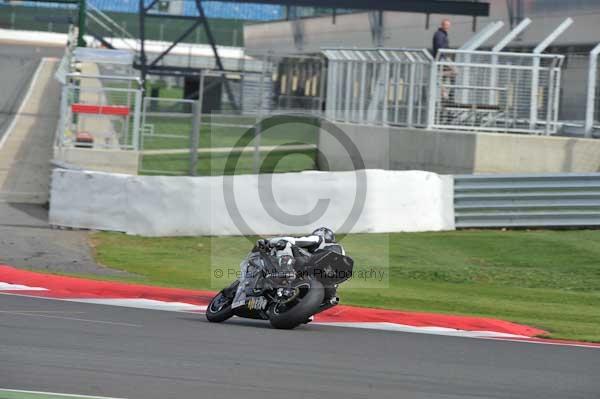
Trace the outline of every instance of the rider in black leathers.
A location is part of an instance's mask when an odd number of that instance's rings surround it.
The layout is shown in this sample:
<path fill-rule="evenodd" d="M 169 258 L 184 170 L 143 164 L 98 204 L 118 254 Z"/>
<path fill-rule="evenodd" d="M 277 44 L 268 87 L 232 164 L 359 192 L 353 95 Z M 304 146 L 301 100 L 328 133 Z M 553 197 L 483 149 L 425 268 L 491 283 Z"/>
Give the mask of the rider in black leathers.
<path fill-rule="evenodd" d="M 320 227 L 307 236 L 297 237 L 290 237 L 288 236 L 272 238 L 268 240 L 262 239 L 257 241 L 256 248 L 271 249 L 276 257 L 279 258 L 286 255 L 291 256 L 297 260 L 304 260 L 319 251 L 325 250 L 329 250 L 344 254 L 344 250 L 342 246 L 336 242 L 335 234 L 332 230 L 326 227 Z"/>

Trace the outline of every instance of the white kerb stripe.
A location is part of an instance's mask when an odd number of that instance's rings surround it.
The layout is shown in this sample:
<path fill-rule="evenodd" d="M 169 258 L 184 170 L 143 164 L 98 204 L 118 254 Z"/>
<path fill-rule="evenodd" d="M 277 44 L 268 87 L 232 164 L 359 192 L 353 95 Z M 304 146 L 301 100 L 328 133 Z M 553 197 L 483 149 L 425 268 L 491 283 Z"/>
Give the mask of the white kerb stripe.
<path fill-rule="evenodd" d="M 3 392 L 25 393 L 30 394 L 34 394 L 52 396 L 72 397 L 75 398 L 98 399 L 126 399 L 124 398 L 109 397 L 101 396 L 90 396 L 86 395 L 68 394 L 51 392 L 35 391 L 26 390 L 6 389 L 0 389 L 0 393 Z"/>
<path fill-rule="evenodd" d="M 47 289 L 46 288 L 36 287 L 31 287 L 23 285 L 6 283 L 4 282 L 0 282 L 0 291 L 47 291 Z"/>
<path fill-rule="evenodd" d="M 462 337 L 481 338 L 487 337 L 502 338 L 526 338 L 518 335 L 489 331 L 471 331 L 440 327 L 428 326 L 420 327 L 400 324 L 387 322 L 323 322 L 315 321 L 314 324 L 341 327 L 357 328 L 378 330 L 404 332 L 437 335 Z"/>

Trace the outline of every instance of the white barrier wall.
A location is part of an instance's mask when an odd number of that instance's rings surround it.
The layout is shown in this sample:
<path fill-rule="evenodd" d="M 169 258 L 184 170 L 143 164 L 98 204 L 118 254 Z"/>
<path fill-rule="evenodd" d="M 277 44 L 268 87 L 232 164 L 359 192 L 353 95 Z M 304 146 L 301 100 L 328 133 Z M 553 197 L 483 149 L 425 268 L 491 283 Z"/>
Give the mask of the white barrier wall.
<path fill-rule="evenodd" d="M 178 177 L 142 176 L 56 169 L 53 173 L 50 206 L 50 223 L 59 226 L 117 231 L 146 236 L 272 234 L 305 234 L 316 226 L 329 226 L 340 232 L 385 232 L 453 230 L 454 226 L 453 195 L 452 178 L 428 172 L 370 170 L 355 172 L 309 172 L 266 175 L 241 175 L 233 177 Z M 327 205 L 321 214 L 309 214 L 320 199 Z M 224 193 L 225 179 L 233 184 L 233 197 Z M 243 221 L 226 204 L 236 204 Z M 365 199 L 352 211 L 361 190 Z"/>

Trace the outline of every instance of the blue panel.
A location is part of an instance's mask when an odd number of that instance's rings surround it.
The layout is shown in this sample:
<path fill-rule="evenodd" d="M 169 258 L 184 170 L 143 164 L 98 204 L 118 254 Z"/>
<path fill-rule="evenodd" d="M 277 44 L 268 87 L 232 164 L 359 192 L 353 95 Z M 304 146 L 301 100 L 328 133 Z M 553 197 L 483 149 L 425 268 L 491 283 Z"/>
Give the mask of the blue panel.
<path fill-rule="evenodd" d="M 203 4 L 207 17 L 212 18 L 219 18 L 249 20 L 263 21 L 283 19 L 285 14 L 283 6 L 256 4 L 210 1 L 204 1 Z M 139 4 L 138 0 L 88 0 L 91 5 L 103 11 L 117 12 L 122 13 L 137 13 Z M 55 3 L 41 3 L 23 2 L 19 6 L 49 8 L 74 8 L 74 5 Z M 198 16 L 196 5 L 194 0 L 186 0 L 184 4 L 184 15 L 193 16 Z M 145 4 L 149 4 L 151 0 L 145 0 Z"/>

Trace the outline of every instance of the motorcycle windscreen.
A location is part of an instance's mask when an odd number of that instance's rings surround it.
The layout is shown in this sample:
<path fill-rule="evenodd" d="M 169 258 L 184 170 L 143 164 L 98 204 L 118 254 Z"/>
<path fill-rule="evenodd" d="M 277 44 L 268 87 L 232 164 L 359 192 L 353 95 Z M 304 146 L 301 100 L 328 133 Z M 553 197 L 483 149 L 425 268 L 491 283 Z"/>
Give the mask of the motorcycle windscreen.
<path fill-rule="evenodd" d="M 232 309 L 234 309 L 245 305 L 248 299 L 248 294 L 254 290 L 261 275 L 261 271 L 264 267 L 264 263 L 260 256 L 251 253 L 240 265 L 241 273 L 240 281 L 232 305 Z"/>

